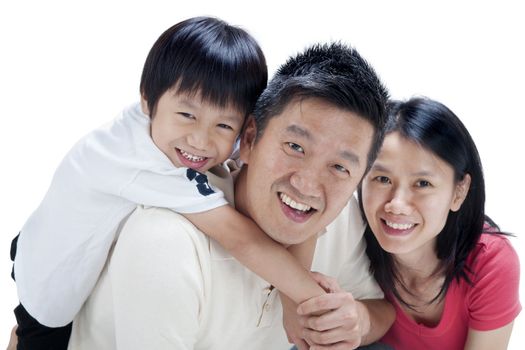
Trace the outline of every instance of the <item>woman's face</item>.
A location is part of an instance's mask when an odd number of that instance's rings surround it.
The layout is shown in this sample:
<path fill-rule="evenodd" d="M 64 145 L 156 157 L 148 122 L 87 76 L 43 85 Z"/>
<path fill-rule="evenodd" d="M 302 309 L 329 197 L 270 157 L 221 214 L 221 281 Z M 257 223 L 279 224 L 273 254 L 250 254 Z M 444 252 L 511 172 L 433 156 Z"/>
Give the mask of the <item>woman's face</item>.
<path fill-rule="evenodd" d="M 413 254 L 434 254 L 434 244 L 436 237 L 444 227 L 450 210 L 455 211 L 459 209 L 468 190 L 470 179 L 468 175 L 459 183 L 455 182 L 453 168 L 447 163 L 428 150 L 404 138 L 397 131 L 386 135 L 384 142 L 377 159 L 363 181 L 362 193 L 364 210 L 371 229 L 384 250 L 396 255 Z"/>

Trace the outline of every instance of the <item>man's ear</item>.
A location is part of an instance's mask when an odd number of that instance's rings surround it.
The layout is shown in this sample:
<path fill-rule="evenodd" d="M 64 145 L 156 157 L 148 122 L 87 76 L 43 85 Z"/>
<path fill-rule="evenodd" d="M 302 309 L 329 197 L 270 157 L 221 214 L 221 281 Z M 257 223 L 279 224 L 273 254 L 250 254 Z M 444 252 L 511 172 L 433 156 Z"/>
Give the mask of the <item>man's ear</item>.
<path fill-rule="evenodd" d="M 456 184 L 455 193 L 454 192 L 454 197 L 451 204 L 450 210 L 457 212 L 460 208 L 468 194 L 471 182 L 471 178 L 469 174 L 465 174 L 462 180 Z"/>
<path fill-rule="evenodd" d="M 247 164 L 251 152 L 255 143 L 257 134 L 257 130 L 256 123 L 254 117 L 251 115 L 249 115 L 242 133 L 240 137 L 240 142 L 239 157 L 242 162 Z"/>
<path fill-rule="evenodd" d="M 140 100 L 142 112 L 146 115 L 150 116 L 150 113 L 147 101 L 144 96 L 144 95 L 141 94 L 141 98 Z"/>

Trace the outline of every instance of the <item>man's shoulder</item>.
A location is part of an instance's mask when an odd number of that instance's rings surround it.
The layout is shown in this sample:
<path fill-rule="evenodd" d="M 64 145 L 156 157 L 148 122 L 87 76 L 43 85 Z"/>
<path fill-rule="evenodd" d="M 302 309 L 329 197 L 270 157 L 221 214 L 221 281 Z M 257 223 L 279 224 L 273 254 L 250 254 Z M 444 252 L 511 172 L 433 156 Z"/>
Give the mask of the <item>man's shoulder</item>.
<path fill-rule="evenodd" d="M 131 213 L 121 228 L 118 241 L 132 241 L 138 245 L 148 246 L 152 241 L 156 244 L 161 243 L 167 245 L 180 246 L 182 241 L 189 241 L 190 244 L 206 247 L 209 245 L 208 237 L 200 231 L 189 221 L 182 215 L 172 210 L 166 208 L 139 206 Z"/>
<path fill-rule="evenodd" d="M 351 236 L 360 238 L 363 234 L 365 224 L 360 211 L 357 199 L 355 196 L 352 196 L 345 207 L 341 211 L 331 224 L 327 228 L 327 232 L 338 232 L 338 234 L 343 234 L 346 236 L 350 235 Z"/>

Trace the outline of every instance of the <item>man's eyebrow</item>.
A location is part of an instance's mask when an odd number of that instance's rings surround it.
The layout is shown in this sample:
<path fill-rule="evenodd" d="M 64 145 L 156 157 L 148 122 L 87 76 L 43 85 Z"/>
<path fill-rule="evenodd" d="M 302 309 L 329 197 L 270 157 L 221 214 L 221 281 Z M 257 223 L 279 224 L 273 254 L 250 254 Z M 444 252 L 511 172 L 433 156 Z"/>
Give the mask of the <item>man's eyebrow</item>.
<path fill-rule="evenodd" d="M 288 132 L 305 138 L 311 140 L 313 139 L 312 134 L 307 130 L 297 125 L 293 124 L 286 127 L 286 131 Z"/>
<path fill-rule="evenodd" d="M 360 162 L 359 156 L 354 153 L 350 151 L 342 151 L 340 154 L 342 158 L 343 158 L 359 166 Z"/>

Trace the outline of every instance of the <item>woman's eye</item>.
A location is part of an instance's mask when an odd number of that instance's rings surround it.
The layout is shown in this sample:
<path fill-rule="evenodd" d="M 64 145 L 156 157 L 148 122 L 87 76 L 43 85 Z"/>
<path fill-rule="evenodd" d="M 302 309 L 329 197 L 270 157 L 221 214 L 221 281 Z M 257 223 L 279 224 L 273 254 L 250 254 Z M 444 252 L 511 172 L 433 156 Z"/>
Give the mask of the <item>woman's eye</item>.
<path fill-rule="evenodd" d="M 419 180 L 418 182 L 417 180 L 416 186 L 419 187 L 430 187 L 431 185 L 432 184 L 428 181 L 424 180 Z"/>
<path fill-rule="evenodd" d="M 391 182 L 390 181 L 388 177 L 384 176 L 378 176 L 373 179 L 378 182 L 383 184 L 387 184 Z"/>
<path fill-rule="evenodd" d="M 304 149 L 299 145 L 295 143 L 291 142 L 289 142 L 287 143 L 288 147 L 297 152 L 304 153 Z"/>

